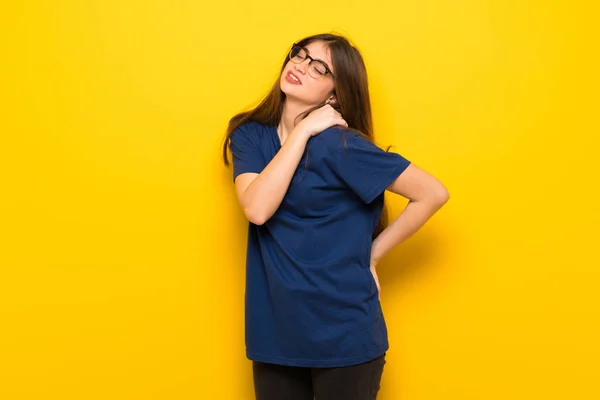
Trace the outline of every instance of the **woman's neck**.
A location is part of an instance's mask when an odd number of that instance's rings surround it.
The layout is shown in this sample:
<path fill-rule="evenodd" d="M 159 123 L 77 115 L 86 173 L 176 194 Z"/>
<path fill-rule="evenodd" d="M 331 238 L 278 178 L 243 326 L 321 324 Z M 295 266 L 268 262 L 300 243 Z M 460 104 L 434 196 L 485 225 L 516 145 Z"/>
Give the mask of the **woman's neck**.
<path fill-rule="evenodd" d="M 291 100 L 286 98 L 284 102 L 283 110 L 281 119 L 278 128 L 278 132 L 280 139 L 282 145 L 295 127 L 294 122 L 297 116 L 311 107 L 305 104 Z"/>

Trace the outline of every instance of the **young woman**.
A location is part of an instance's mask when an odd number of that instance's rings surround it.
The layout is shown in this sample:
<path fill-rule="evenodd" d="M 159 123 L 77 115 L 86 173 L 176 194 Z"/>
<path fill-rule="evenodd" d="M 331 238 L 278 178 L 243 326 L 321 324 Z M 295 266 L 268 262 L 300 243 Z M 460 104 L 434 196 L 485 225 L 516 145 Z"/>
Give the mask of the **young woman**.
<path fill-rule="evenodd" d="M 240 204 L 249 222 L 246 268 L 245 317 L 246 356 L 252 361 L 255 392 L 257 400 L 327 400 L 376 399 L 389 342 L 379 296 L 381 290 L 375 266 L 385 253 L 417 231 L 448 199 L 448 192 L 438 180 L 399 154 L 382 150 L 374 144 L 370 100 L 365 66 L 359 51 L 343 36 L 322 34 L 304 38 L 293 45 L 284 62 L 279 78 L 265 99 L 253 110 L 236 115 L 230 121 L 223 149 L 225 164 L 229 165 L 227 149 L 232 153 L 234 184 Z M 384 199 L 386 189 L 410 199 L 407 207 L 393 223 L 387 226 Z"/>

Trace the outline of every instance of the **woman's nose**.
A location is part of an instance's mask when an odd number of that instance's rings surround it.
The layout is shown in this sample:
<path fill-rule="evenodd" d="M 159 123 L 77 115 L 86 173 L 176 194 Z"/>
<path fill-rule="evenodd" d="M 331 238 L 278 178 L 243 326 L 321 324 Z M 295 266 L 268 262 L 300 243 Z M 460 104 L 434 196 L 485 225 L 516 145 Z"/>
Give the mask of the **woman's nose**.
<path fill-rule="evenodd" d="M 296 64 L 296 70 L 300 72 L 305 75 L 310 61 L 308 60 L 304 60 L 304 61 L 298 64 Z"/>

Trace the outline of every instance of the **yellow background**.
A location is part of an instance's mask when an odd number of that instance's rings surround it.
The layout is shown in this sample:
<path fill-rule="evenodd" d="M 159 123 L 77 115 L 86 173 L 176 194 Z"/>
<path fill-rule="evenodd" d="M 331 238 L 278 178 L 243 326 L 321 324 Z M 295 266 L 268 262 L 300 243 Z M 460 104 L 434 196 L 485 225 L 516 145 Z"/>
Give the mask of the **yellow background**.
<path fill-rule="evenodd" d="M 313 33 L 335 31 L 348 35 L 364 53 L 370 78 L 377 139 L 440 178 L 450 190 L 452 200 L 418 234 L 389 253 L 379 266 L 383 304 L 391 344 L 379 399 L 431 400 L 448 399 L 600 399 L 600 348 L 598 160 L 598 33 L 592 25 L 599 20 L 591 1 L 439 0 L 387 2 L 339 1 L 299 2 L 261 1 L 4 1 L 0 7 L 0 179 L 2 236 L 0 258 L 0 399 L 37 399 L 252 399 L 251 368 L 244 354 L 243 311 L 246 222 L 235 197 L 230 171 L 220 163 L 220 144 L 229 116 L 256 104 L 277 77 L 279 66 L 291 42 Z M 391 214 L 396 217 L 406 202 L 389 194 Z"/>

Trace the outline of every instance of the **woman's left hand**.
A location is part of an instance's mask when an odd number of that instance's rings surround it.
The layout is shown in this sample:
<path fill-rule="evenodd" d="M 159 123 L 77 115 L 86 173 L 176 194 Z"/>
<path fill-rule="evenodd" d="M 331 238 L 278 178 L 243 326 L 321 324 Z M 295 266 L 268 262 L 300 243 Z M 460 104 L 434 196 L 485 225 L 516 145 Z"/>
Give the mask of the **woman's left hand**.
<path fill-rule="evenodd" d="M 378 292 L 378 300 L 380 300 L 381 289 L 378 277 L 376 270 L 376 264 L 378 263 L 372 260 L 370 264 L 370 270 L 375 280 L 377 286 Z"/>

